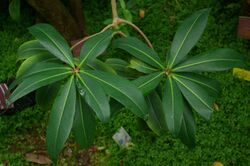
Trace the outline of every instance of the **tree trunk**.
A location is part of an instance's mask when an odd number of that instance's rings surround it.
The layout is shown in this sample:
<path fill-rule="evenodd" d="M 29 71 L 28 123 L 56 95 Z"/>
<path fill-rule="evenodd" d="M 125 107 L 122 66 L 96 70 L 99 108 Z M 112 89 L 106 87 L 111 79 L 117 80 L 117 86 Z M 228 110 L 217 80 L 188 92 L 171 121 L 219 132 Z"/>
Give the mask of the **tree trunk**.
<path fill-rule="evenodd" d="M 249 18 L 250 14 L 250 0 L 246 0 L 244 1 L 243 1 L 239 4 L 241 4 L 241 8 L 240 15 L 243 16 L 248 16 Z"/>
<path fill-rule="evenodd" d="M 77 22 L 79 26 L 79 30 L 81 30 L 81 32 L 83 35 L 84 36 L 88 36 L 88 34 L 86 28 L 85 19 L 84 15 L 83 10 L 82 0 L 70 0 L 70 12 L 73 17 L 74 17 Z"/>
<path fill-rule="evenodd" d="M 79 26 L 77 22 L 72 16 L 69 11 L 63 4 L 60 0 L 27 0 L 27 1 L 41 16 L 42 17 L 56 28 L 69 42 L 83 37 L 84 36 L 83 32 L 84 32 L 81 26 L 84 28 L 84 22 L 80 23 L 83 24 L 83 25 Z M 79 8 L 83 13 L 82 8 L 82 4 L 80 4 Z M 76 3 L 79 4 L 79 3 L 80 2 Z"/>

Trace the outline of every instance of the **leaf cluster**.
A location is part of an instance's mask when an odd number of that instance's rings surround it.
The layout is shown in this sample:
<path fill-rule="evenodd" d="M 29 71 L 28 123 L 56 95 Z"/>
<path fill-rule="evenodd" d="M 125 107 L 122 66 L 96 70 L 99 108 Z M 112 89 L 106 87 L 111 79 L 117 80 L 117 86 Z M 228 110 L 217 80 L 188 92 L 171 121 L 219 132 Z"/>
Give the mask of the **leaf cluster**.
<path fill-rule="evenodd" d="M 29 28 L 30 33 L 37 39 L 25 43 L 20 47 L 18 60 L 24 60 L 17 73 L 17 78 L 9 89 L 15 89 L 8 100 L 11 103 L 37 89 L 37 101 L 43 108 L 51 110 L 47 132 L 46 141 L 49 155 L 55 162 L 72 129 L 78 144 L 83 148 L 90 146 L 94 140 L 96 117 L 103 122 L 107 122 L 112 114 L 112 107 L 118 108 L 126 107 L 139 117 L 146 121 L 148 125 L 155 133 L 160 134 L 168 130 L 176 137 L 180 137 L 183 142 L 190 146 L 194 146 L 195 128 L 195 120 L 192 112 L 195 111 L 206 119 L 210 119 L 214 102 L 220 91 L 218 82 L 203 76 L 198 72 L 205 71 L 221 71 L 236 67 L 244 66 L 242 56 L 238 53 L 231 49 L 223 48 L 216 49 L 200 55 L 192 56 L 187 55 L 202 35 L 206 25 L 210 9 L 204 9 L 196 12 L 185 20 L 179 28 L 176 33 L 169 51 L 164 60 L 160 59 L 157 53 L 137 38 L 131 37 L 119 38 L 111 41 L 116 30 L 111 27 L 92 36 L 83 44 L 79 58 L 73 57 L 70 47 L 62 36 L 51 26 L 47 24 L 38 24 Z M 111 42 L 113 47 L 125 50 L 134 57 L 129 62 L 116 58 L 107 59 L 103 62 L 97 58 L 107 49 Z"/>

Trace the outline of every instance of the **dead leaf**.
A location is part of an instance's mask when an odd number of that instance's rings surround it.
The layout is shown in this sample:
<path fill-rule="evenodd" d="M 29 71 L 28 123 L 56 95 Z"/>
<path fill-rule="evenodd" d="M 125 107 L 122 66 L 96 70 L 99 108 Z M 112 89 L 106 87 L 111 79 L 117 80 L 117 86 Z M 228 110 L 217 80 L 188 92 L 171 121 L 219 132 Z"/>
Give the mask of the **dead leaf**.
<path fill-rule="evenodd" d="M 140 18 L 144 18 L 145 16 L 145 12 L 142 8 L 141 10 L 140 8 L 139 13 Z"/>
<path fill-rule="evenodd" d="M 216 160 L 213 164 L 213 166 L 223 166 L 223 164 L 221 162 L 217 161 Z"/>
<path fill-rule="evenodd" d="M 214 102 L 214 107 L 215 111 L 219 111 L 219 106 L 215 103 Z"/>
<path fill-rule="evenodd" d="M 26 153 L 25 156 L 26 161 L 27 161 L 40 164 L 51 164 L 52 162 L 47 156 L 46 154 L 42 153 Z"/>
<path fill-rule="evenodd" d="M 239 78 L 246 80 L 246 81 L 250 81 L 250 71 L 238 68 L 233 68 L 233 75 L 237 76 Z"/>

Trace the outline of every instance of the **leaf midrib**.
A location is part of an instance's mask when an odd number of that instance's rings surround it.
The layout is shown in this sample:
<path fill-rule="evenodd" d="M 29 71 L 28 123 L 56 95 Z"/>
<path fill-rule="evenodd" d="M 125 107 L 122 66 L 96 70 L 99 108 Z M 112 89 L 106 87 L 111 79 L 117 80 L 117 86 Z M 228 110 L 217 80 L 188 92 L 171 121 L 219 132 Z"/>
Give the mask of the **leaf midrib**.
<path fill-rule="evenodd" d="M 47 52 L 49 51 L 44 48 L 26 48 L 28 49 L 20 50 L 19 49 L 19 54 L 21 52 L 22 53 L 31 52 L 33 50 L 38 51 L 36 50 Z"/>
<path fill-rule="evenodd" d="M 58 141 L 56 141 L 58 136 L 59 130 L 61 123 L 62 118 L 64 113 L 66 112 L 64 111 L 62 111 L 60 115 L 59 122 L 59 124 L 56 130 L 56 136 L 54 142 L 55 140 L 54 144 L 55 142 L 55 149 L 53 150 L 56 150 L 57 149 Z M 74 76 L 71 76 L 70 80 L 70 84 L 68 90 L 67 89 L 67 94 L 63 103 L 63 107 L 62 110 L 66 109 L 65 108 L 66 102 L 69 96 L 68 94 L 69 94 L 71 88 L 71 84 L 72 86 Z"/>
<path fill-rule="evenodd" d="M 38 27 L 35 28 L 39 29 L 45 36 L 47 36 L 51 41 L 58 49 L 62 54 L 63 55 L 65 55 L 62 57 L 66 58 L 72 67 L 74 66 L 73 61 L 72 63 L 71 59 L 69 59 L 68 55 L 67 57 L 68 54 L 63 51 L 65 50 L 61 50 L 61 46 L 60 48 L 57 43 L 50 37 L 51 36 L 46 33 L 47 32 L 42 31 L 44 30 Z"/>
<path fill-rule="evenodd" d="M 66 72 L 62 73 L 48 77 L 45 78 L 38 81 L 34 82 L 28 86 L 25 87 L 27 88 L 22 89 L 20 92 L 15 95 L 16 96 L 17 96 L 21 93 L 23 93 L 23 91 L 24 91 L 35 84 L 39 83 L 40 82 L 44 81 L 51 78 L 56 77 L 63 75 L 65 75 L 70 73 L 72 72 Z"/>
<path fill-rule="evenodd" d="M 171 99 L 171 107 L 172 117 L 169 118 L 171 118 L 173 123 L 172 122 L 174 132 L 175 130 L 175 125 L 174 120 L 175 122 L 174 118 L 175 116 L 174 117 L 175 113 L 175 107 L 174 102 L 175 104 L 175 99 L 173 87 L 172 79 L 170 78 L 169 77 L 170 88 L 172 101 Z"/>
<path fill-rule="evenodd" d="M 181 86 L 183 86 L 189 91 L 197 98 L 208 108 L 210 108 L 208 109 L 212 111 L 213 109 L 202 100 L 199 96 L 200 95 L 198 95 L 194 92 L 182 82 L 176 77 L 174 75 L 173 78 L 181 84 L 183 85 Z"/>
<path fill-rule="evenodd" d="M 56 131 L 55 144 L 56 149 L 55 147 L 56 150 L 58 143 L 58 141 L 56 141 L 57 139 L 60 126 L 62 119 L 62 117 L 65 112 L 66 111 L 61 111 L 63 112 L 59 115 L 61 115 L 59 119 L 59 124 Z M 66 97 L 63 99 L 65 99 L 63 103 L 63 107 L 62 110 L 64 110 L 66 104 L 67 98 L 68 100 L 69 95 L 68 95 L 71 88 L 71 87 L 73 80 L 74 76 L 71 76 L 70 81 L 70 83 L 69 88 L 68 88 Z"/>
<path fill-rule="evenodd" d="M 164 66 L 154 58 L 152 57 L 148 54 L 140 50 L 135 47 L 134 47 L 131 45 L 125 43 L 123 43 L 119 45 L 122 45 L 127 46 L 141 53 L 151 60 L 156 64 L 162 69 L 164 68 Z"/>
<path fill-rule="evenodd" d="M 61 67 L 63 66 L 59 67 L 55 67 L 47 68 L 37 71 L 35 71 L 29 74 L 33 74 L 31 75 L 38 73 L 52 70 L 69 70 L 70 72 L 71 68 L 67 67 Z"/>
<path fill-rule="evenodd" d="M 79 98 L 80 108 L 82 108 L 78 111 L 80 111 L 81 118 L 80 116 L 82 127 L 83 125 L 83 132 L 84 136 L 86 139 L 87 141 L 88 139 L 86 132 L 84 121 L 83 116 L 83 110 L 84 112 L 82 105 L 82 100 L 80 95 L 79 93 Z"/>
<path fill-rule="evenodd" d="M 80 64 L 79 67 L 83 66 L 82 65 L 93 51 L 99 44 L 100 43 L 105 40 L 107 35 L 105 35 L 100 39 L 102 40 L 98 40 L 98 41 L 91 49 L 84 58 Z"/>
<path fill-rule="evenodd" d="M 232 59 L 214 59 L 212 60 L 201 61 L 199 62 L 193 63 L 178 67 L 173 69 L 172 71 L 176 71 L 180 69 L 191 67 L 202 64 L 203 63 L 207 63 L 217 61 L 240 61 L 242 60 Z"/>
<path fill-rule="evenodd" d="M 149 83 L 153 81 L 163 74 L 165 72 L 160 72 L 159 74 L 149 80 L 138 87 L 138 88 L 142 88 L 142 87 L 147 85 Z"/>
<path fill-rule="evenodd" d="M 81 75 L 77 74 L 78 79 L 79 79 L 90 94 L 94 99 L 95 103 L 98 105 L 100 110 L 102 110 L 102 107 L 98 101 L 98 100 L 93 93 L 89 88 L 88 86 L 80 76 Z M 103 120 L 104 118 L 103 113 L 102 115 Z M 99 112 L 102 113 L 102 111 Z"/>
<path fill-rule="evenodd" d="M 174 54 L 174 58 L 171 64 L 170 63 L 170 67 L 171 69 L 176 59 L 178 54 L 179 54 L 180 51 L 183 46 L 186 39 L 189 35 L 191 31 L 192 27 L 193 29 L 194 24 L 196 24 L 197 20 L 200 18 L 203 13 L 201 13 L 201 15 L 200 13 L 198 17 L 197 15 L 197 17 L 193 23 L 190 27 L 182 42 L 175 55 Z"/>
<path fill-rule="evenodd" d="M 219 91 L 218 91 L 213 87 L 209 85 L 194 79 L 192 79 L 188 77 L 182 75 L 176 74 L 174 74 L 175 76 L 183 78 L 187 80 L 189 80 L 196 83 L 203 85 L 211 89 L 217 93 L 219 93 Z"/>
<path fill-rule="evenodd" d="M 155 71 L 156 71 L 158 70 L 154 68 L 150 68 L 152 67 L 145 65 L 147 64 L 142 64 L 136 61 L 133 61 L 133 63 L 138 65 L 138 66 L 148 70 Z M 132 64 L 129 66 L 133 67 Z"/>
<path fill-rule="evenodd" d="M 56 71 L 60 70 L 58 71 L 63 70 L 69 70 L 66 72 L 68 72 L 72 69 L 68 67 L 53 67 L 51 68 L 46 68 L 42 70 L 36 71 L 30 73 L 29 72 L 26 76 L 25 73 L 22 75 L 21 76 L 23 79 L 34 75 L 36 74 L 40 74 L 47 71 L 48 72 L 58 70 Z"/>
<path fill-rule="evenodd" d="M 110 84 L 107 82 L 89 73 L 83 71 L 79 71 L 82 73 L 94 78 L 110 86 L 115 89 L 121 93 L 125 96 L 127 96 L 128 100 L 129 98 L 131 102 L 132 100 L 132 104 L 133 103 L 139 108 L 141 108 L 136 102 L 135 104 L 133 99 L 132 99 L 121 91 L 119 90 L 120 89 L 115 87 L 111 84 Z M 143 109 L 139 109 L 141 110 Z"/>

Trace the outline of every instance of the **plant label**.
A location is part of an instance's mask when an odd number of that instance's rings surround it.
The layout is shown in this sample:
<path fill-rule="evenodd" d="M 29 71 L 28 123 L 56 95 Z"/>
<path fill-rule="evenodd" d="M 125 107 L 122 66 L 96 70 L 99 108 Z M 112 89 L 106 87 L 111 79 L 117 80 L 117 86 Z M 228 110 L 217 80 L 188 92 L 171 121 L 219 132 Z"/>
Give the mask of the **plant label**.
<path fill-rule="evenodd" d="M 124 128 L 122 127 L 112 136 L 114 137 L 112 137 L 117 144 L 123 147 L 129 147 L 131 139 L 131 138 Z"/>

